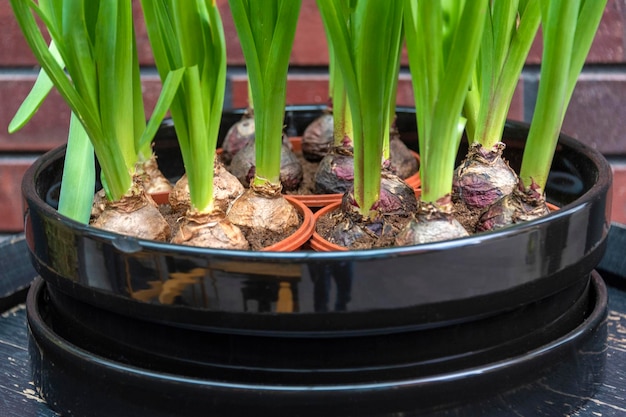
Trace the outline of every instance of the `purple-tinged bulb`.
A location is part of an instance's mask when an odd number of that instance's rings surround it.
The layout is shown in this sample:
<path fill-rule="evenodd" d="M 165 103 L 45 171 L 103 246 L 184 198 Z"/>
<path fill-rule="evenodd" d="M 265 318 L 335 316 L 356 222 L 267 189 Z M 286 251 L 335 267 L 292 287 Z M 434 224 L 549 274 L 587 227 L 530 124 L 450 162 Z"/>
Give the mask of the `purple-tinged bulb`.
<path fill-rule="evenodd" d="M 280 181 L 284 190 L 292 190 L 297 189 L 303 177 L 303 172 L 302 167 L 296 156 L 290 148 L 284 142 L 281 148 L 281 156 Z M 251 180 L 253 179 L 256 172 L 255 149 L 255 142 L 251 142 L 235 155 L 229 167 L 229 171 L 238 178 L 241 183 L 245 186 L 249 186 Z"/>
<path fill-rule="evenodd" d="M 328 153 L 332 146 L 334 134 L 334 121 L 331 113 L 324 113 L 308 125 L 302 136 L 302 153 L 304 158 L 309 161 L 315 162 L 319 161 Z"/>
<path fill-rule="evenodd" d="M 327 154 L 320 162 L 315 177 L 315 189 L 317 194 L 329 194 L 344 193 L 352 187 L 354 178 L 354 160 L 351 151 L 340 148 Z"/>
<path fill-rule="evenodd" d="M 222 143 L 222 158 L 225 163 L 230 163 L 234 156 L 240 151 L 249 143 L 254 141 L 255 137 L 255 122 L 253 117 L 245 115 L 242 119 L 233 125 L 228 131 Z"/>
<path fill-rule="evenodd" d="M 511 225 L 540 218 L 550 213 L 550 211 L 543 196 L 538 193 L 531 187 L 530 191 L 524 192 L 517 188 L 510 194 L 501 199 L 488 208 L 479 218 L 476 228 L 476 232 L 490 231 L 504 228 Z"/>
<path fill-rule="evenodd" d="M 396 136 L 392 136 L 389 143 L 390 156 L 389 163 L 389 170 L 400 178 L 405 179 L 416 173 L 419 169 L 419 165 L 418 161 L 403 141 Z"/>
<path fill-rule="evenodd" d="M 488 150 L 476 143 L 471 145 L 466 158 L 455 171 L 453 182 L 453 198 L 464 203 L 468 207 L 479 209 L 487 208 L 503 197 L 512 193 L 518 183 L 518 178 L 516 174 L 502 157 L 502 153 L 505 147 L 503 143 L 496 144 L 492 149 Z"/>

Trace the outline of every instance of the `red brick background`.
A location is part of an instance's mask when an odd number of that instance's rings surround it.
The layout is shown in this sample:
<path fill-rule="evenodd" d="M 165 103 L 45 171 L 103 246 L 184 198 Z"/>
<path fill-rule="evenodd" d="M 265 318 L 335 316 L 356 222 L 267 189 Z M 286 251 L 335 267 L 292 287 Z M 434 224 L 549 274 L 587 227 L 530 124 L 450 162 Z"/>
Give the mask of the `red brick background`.
<path fill-rule="evenodd" d="M 614 173 L 613 221 L 626 223 L 626 134 L 626 56 L 624 47 L 626 42 L 626 0 L 609 0 L 600 28 L 566 116 L 563 131 L 600 150 L 612 161 Z M 30 124 L 17 134 L 8 136 L 7 126 L 22 99 L 26 96 L 37 74 L 36 63 L 24 41 L 15 21 L 8 1 L 0 0 L 0 122 L 0 234 L 18 232 L 22 229 L 20 186 L 21 176 L 26 168 L 39 154 L 65 142 L 70 111 L 55 93 L 45 102 Z M 304 0 L 291 59 L 292 70 L 289 79 L 287 98 L 288 104 L 325 103 L 327 98 L 327 46 L 319 15 L 314 0 Z M 230 70 L 226 108 L 246 106 L 246 87 L 245 66 L 226 0 L 218 0 L 225 26 Z M 533 47 L 510 112 L 511 119 L 530 121 L 533 109 L 533 100 L 537 86 L 537 68 L 541 55 L 540 47 Z M 145 71 L 144 82 L 146 102 L 150 108 L 159 92 L 159 82 L 155 75 L 144 26 L 140 24 L 137 31 L 140 59 Z M 410 78 L 406 67 L 399 81 L 398 104 L 412 106 L 413 98 Z M 137 15 L 141 12 L 138 1 L 133 0 Z"/>

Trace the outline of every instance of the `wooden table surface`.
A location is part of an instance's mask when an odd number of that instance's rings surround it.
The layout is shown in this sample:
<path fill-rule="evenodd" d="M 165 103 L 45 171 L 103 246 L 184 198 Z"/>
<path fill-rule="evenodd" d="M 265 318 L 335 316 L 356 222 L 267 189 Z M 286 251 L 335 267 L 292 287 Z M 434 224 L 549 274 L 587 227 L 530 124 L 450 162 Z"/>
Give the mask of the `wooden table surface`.
<path fill-rule="evenodd" d="M 57 416 L 37 394 L 30 375 L 30 366 L 28 352 L 28 334 L 24 304 L 20 304 L 0 313 L 0 417 L 30 417 L 39 416 L 44 417 Z M 598 384 L 596 393 L 592 398 L 588 398 L 582 407 L 570 415 L 581 417 L 616 417 L 626 416 L 626 280 L 622 281 L 618 280 L 609 281 L 608 340 L 605 375 L 602 383 Z M 10 269 L 0 268 L 0 278 L 6 287 L 7 279 L 16 279 L 16 274 L 10 272 L 20 269 L 20 275 L 24 274 L 23 260 L 21 260 L 0 244 L 0 266 L 3 266 L 3 259 L 10 255 L 12 259 L 8 263 L 21 266 Z M 580 402 L 579 398 L 573 398 L 567 393 L 562 393 L 562 399 L 565 403 Z M 519 413 L 514 415 L 520 417 Z"/>

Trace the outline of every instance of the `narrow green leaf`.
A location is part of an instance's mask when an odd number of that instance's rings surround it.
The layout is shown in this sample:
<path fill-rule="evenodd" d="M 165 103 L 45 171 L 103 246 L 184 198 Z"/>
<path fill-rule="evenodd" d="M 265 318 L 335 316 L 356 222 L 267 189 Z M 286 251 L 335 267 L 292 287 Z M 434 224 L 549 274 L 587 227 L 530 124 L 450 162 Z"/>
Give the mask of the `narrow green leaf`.
<path fill-rule="evenodd" d="M 345 2 L 328 0 L 317 0 L 333 55 L 334 63 L 340 68 L 353 122 L 354 172 L 354 196 L 361 214 L 367 217 L 374 215 L 371 211 L 379 196 L 380 187 L 381 161 L 383 154 L 383 140 L 388 133 L 391 103 L 397 77 L 401 37 L 402 19 L 404 4 L 400 2 L 367 2 L 361 1 L 351 4 L 349 9 Z"/>
<path fill-rule="evenodd" d="M 95 182 L 95 172 L 94 149 L 84 128 L 74 113 L 71 114 L 70 124 L 60 194 L 58 212 L 79 222 L 87 224 L 90 218 Z"/>
<path fill-rule="evenodd" d="M 188 179 L 192 207 L 201 212 L 211 210 L 213 198 L 213 173 L 214 159 L 223 105 L 226 79 L 226 60 L 225 41 L 220 16 L 216 5 L 205 0 L 196 0 L 185 2 L 173 2 L 165 0 L 142 2 L 151 45 L 155 53 L 155 59 L 159 73 L 164 83 L 162 94 L 163 102 L 157 104 L 153 117 L 163 115 L 167 109 L 167 101 L 171 101 L 170 110 L 178 138 Z M 151 133 L 151 125 L 147 130 Z"/>
<path fill-rule="evenodd" d="M 488 48 L 496 49 L 493 56 L 501 56 L 505 59 L 490 77 L 483 80 L 483 89 L 481 93 L 481 102 L 476 124 L 477 128 L 474 140 L 488 149 L 494 146 L 497 142 L 502 141 L 502 135 L 513 96 L 526 60 L 539 26 L 541 19 L 540 0 L 529 0 L 520 4 L 520 18 L 516 28 L 510 34 L 508 44 L 504 41 L 500 41 L 500 47 L 495 43 L 481 45 L 481 55 Z M 494 16 L 494 26 L 509 26 L 510 16 Z M 482 67 L 489 65 L 489 62 L 481 62 Z M 512 3 L 518 0 L 503 0 Z M 481 61 L 485 56 L 481 56 Z"/>
<path fill-rule="evenodd" d="M 39 0 L 38 3 L 42 14 L 48 17 L 49 21 L 47 27 L 60 34 L 62 30 L 62 26 L 63 4 L 64 0 Z"/>
<path fill-rule="evenodd" d="M 289 52 L 292 48 L 301 0 L 275 0 L 260 2 L 244 0 L 229 0 L 234 21 L 246 62 L 250 87 L 255 107 L 256 176 L 254 182 L 258 185 L 269 182 L 275 184 L 279 183 L 280 165 L 280 153 L 283 124 Z"/>
<path fill-rule="evenodd" d="M 515 32 L 515 28 L 518 23 L 518 14 L 519 0 L 500 0 L 492 3 L 491 8 L 494 22 L 493 29 L 493 50 L 495 54 L 493 62 L 494 69 L 499 72 L 504 64 L 512 36 Z"/>
<path fill-rule="evenodd" d="M 264 29 L 261 37 L 271 39 L 271 45 L 262 52 L 267 54 L 260 64 L 264 65 L 262 79 L 263 98 L 259 100 L 254 96 L 254 102 L 259 103 L 255 110 L 256 175 L 255 182 L 260 183 L 267 181 L 275 184 L 279 182 L 284 112 L 286 100 L 287 77 L 290 54 L 294 39 L 301 1 L 291 0 L 276 1 L 276 8 L 268 7 L 264 1 L 263 6 L 267 8 L 268 19 L 275 18 L 273 30 Z M 253 1 L 254 5 L 260 3 Z"/>
<path fill-rule="evenodd" d="M 570 74 L 571 60 L 573 55 L 574 39 L 578 22 L 578 14 L 580 6 L 580 0 L 554 0 L 546 7 L 542 8 L 543 32 L 544 45 L 537 98 L 536 104 L 524 152 L 522 164 L 520 171 L 520 177 L 525 187 L 529 187 L 535 184 L 542 190 L 545 186 L 567 103 L 569 77 L 565 74 Z"/>
<path fill-rule="evenodd" d="M 474 72 L 479 49 L 482 41 L 489 0 L 471 0 L 463 4 L 437 1 L 414 1 L 406 0 L 405 29 L 410 66 L 416 100 L 416 112 L 418 123 L 420 152 L 421 156 L 422 201 L 434 203 L 451 193 L 452 185 L 452 177 L 456 154 L 460 140 L 459 121 L 461 112 Z M 476 106 L 477 97 L 473 96 L 474 101 L 471 105 Z M 477 82 L 480 94 L 480 82 Z"/>
<path fill-rule="evenodd" d="M 551 2 L 541 2 L 544 37 L 544 47 L 537 100 L 523 157 L 520 177 L 526 187 L 537 185 L 541 192 L 545 187 L 560 131 L 576 82 L 592 43 L 606 5 L 606 0 L 591 0 L 559 1 L 555 0 Z"/>
<path fill-rule="evenodd" d="M 200 83 L 200 77 L 197 65 L 186 69 L 183 79 L 187 93 L 187 99 L 190 107 L 198 109 L 197 114 L 192 118 L 188 118 L 188 126 L 190 137 L 189 146 L 189 150 L 194 169 L 187 170 L 191 201 L 193 205 L 198 211 L 203 212 L 210 210 L 213 198 L 213 162 L 214 148 L 209 149 L 206 145 L 207 141 L 207 124 L 204 118 L 204 114 L 201 110 L 203 105 L 203 98 L 200 91 L 197 87 Z M 200 169 L 203 165 L 205 169 Z M 210 180 L 207 180 L 207 175 Z"/>
<path fill-rule="evenodd" d="M 14 0 L 10 0 L 14 13 L 27 42 L 30 46 L 31 50 L 56 87 L 75 113 L 83 123 L 90 137 L 101 138 L 103 133 L 99 127 L 98 119 L 93 111 L 76 91 L 64 72 L 62 67 L 58 64 L 56 59 L 48 49 L 48 47 L 34 18 L 29 9 L 32 7 L 34 11 L 38 13 L 39 17 L 43 20 L 47 27 L 53 26 L 46 15 L 42 14 L 38 7 L 32 1 Z M 63 49 L 56 43 L 63 58 Z"/>
<path fill-rule="evenodd" d="M 578 79 L 590 49 L 607 4 L 607 0 L 583 0 L 581 4 L 574 41 L 575 46 L 571 60 L 570 70 L 568 74 L 568 85 L 566 99 L 566 103 L 569 103 Z M 565 110 L 562 117 L 565 118 Z"/>
<path fill-rule="evenodd" d="M 11 121 L 8 128 L 8 132 L 12 134 L 21 129 L 29 121 L 39 108 L 53 87 L 53 84 L 44 69 L 40 70 L 36 81 L 33 87 L 18 109 L 15 115 Z M 51 41 L 49 50 L 60 67 L 64 67 L 63 61 L 54 43 Z"/>
<path fill-rule="evenodd" d="M 91 37 L 85 23 L 85 1 L 66 1 L 63 6 L 62 27 L 61 39 L 56 41 L 60 51 L 63 51 L 63 58 L 76 90 L 91 108 L 98 109 L 98 90 L 96 70 L 93 64 L 96 58 L 92 52 Z"/>
<path fill-rule="evenodd" d="M 182 79 L 185 68 L 181 68 L 172 71 L 167 75 L 163 85 L 162 90 L 148 123 L 140 138 L 139 143 L 140 148 L 145 146 L 151 142 L 156 134 L 176 94 Z"/>
<path fill-rule="evenodd" d="M 132 39 L 132 13 L 131 4 L 126 1 L 114 1 L 108 0 L 100 3 L 100 8 L 96 28 L 94 49 L 96 68 L 98 72 L 98 88 L 101 93 L 98 96 L 98 105 L 103 126 L 107 126 L 104 134 L 112 136 L 107 140 L 117 143 L 125 162 L 128 171 L 133 172 L 137 158 L 137 151 L 135 147 L 135 122 L 133 109 L 134 103 L 134 91 L 133 82 L 136 78 L 133 72 Z"/>

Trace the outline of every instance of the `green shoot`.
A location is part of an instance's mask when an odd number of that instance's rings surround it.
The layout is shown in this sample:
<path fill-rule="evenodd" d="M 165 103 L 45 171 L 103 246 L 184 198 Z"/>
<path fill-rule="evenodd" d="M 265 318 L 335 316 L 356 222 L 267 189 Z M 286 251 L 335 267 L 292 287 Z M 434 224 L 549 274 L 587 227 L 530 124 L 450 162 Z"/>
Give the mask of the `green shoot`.
<path fill-rule="evenodd" d="M 601 19 L 607 0 L 555 0 L 541 3 L 541 10 L 543 34 L 543 51 L 537 100 L 524 152 L 520 175 L 522 183 L 526 189 L 535 189 L 541 196 L 545 187 L 562 124 L 575 86 Z"/>
<path fill-rule="evenodd" d="M 333 124 L 333 145 L 338 147 L 343 146 L 351 146 L 353 142 L 353 125 L 349 102 L 347 98 L 345 88 L 341 74 L 338 68 L 334 68 L 331 73 L 334 79 L 332 92 Z"/>
<path fill-rule="evenodd" d="M 95 166 L 93 158 L 93 148 L 85 131 L 73 112 L 71 117 L 66 150 L 66 162 L 63 169 L 62 180 L 62 186 L 60 190 L 58 210 L 61 214 L 84 224 L 89 221 L 93 199 L 91 194 L 95 181 Z M 44 69 L 41 69 L 34 85 L 9 124 L 8 133 L 14 133 L 24 127 L 37 111 L 54 86 Z M 49 50 L 59 65 L 65 67 L 56 45 L 51 41 Z"/>
<path fill-rule="evenodd" d="M 164 81 L 170 72 L 183 67 L 187 68 L 183 76 L 182 86 L 176 94 L 171 106 L 171 114 L 177 134 L 188 180 L 192 207 L 199 212 L 210 212 L 213 208 L 213 189 L 214 161 L 225 91 L 226 71 L 226 54 L 224 34 L 221 19 L 215 2 L 208 0 L 191 0 L 187 1 L 167 0 L 142 0 L 146 24 L 156 63 L 160 76 Z"/>
<path fill-rule="evenodd" d="M 30 47 L 46 74 L 81 123 L 92 144 L 97 158 L 102 168 L 103 182 L 108 199 L 117 200 L 130 190 L 138 156 L 136 145 L 140 133 L 146 129 L 143 105 L 137 105 L 141 100 L 132 16 L 132 5 L 124 0 L 96 1 L 40 0 L 38 4 L 31 0 L 11 0 L 11 5 L 21 29 Z M 42 21 L 56 47 L 67 72 L 48 48 L 35 19 L 34 14 Z M 152 118 L 147 129 L 155 132 L 154 126 L 160 124 L 160 120 Z M 178 87 L 176 74 L 169 86 L 170 90 Z M 92 195 L 93 188 L 83 190 Z M 77 161 L 66 160 L 66 164 L 73 164 Z"/>
<path fill-rule="evenodd" d="M 74 113 L 72 113 L 70 123 L 64 168 L 62 178 L 58 210 L 62 214 L 77 221 L 85 224 L 89 221 L 93 199 L 93 194 L 96 175 L 95 168 L 93 147 L 82 125 Z"/>
<path fill-rule="evenodd" d="M 348 146 L 352 146 L 353 130 L 350 109 L 346 94 L 346 91 L 340 68 L 338 66 L 332 45 L 329 41 L 328 45 L 329 55 L 329 86 L 330 96 L 332 100 L 333 118 L 333 144 L 335 147 Z M 348 3 L 344 3 L 343 7 L 340 7 L 339 12 L 348 25 L 351 11 Z"/>
<path fill-rule="evenodd" d="M 527 56 L 541 21 L 540 0 L 499 0 L 492 3 L 488 10 L 482 42 L 471 87 L 466 99 L 464 115 L 467 119 L 466 130 L 470 141 L 479 143 L 488 150 L 502 140 L 502 134 L 512 99 Z"/>
<path fill-rule="evenodd" d="M 426 203 L 443 204 L 442 209 L 447 209 L 446 204 L 451 191 L 455 161 L 465 122 L 460 116 L 471 79 L 480 44 L 489 0 L 468 0 L 461 9 L 457 1 L 449 4 L 454 6 L 444 10 L 444 5 L 449 3 L 444 0 L 406 0 L 404 26 L 414 90 L 421 162 L 420 171 L 422 186 L 421 200 Z M 444 11 L 446 12 L 449 25 L 444 27 Z"/>
<path fill-rule="evenodd" d="M 327 36 L 332 47 L 335 62 L 341 70 L 352 117 L 354 134 L 353 138 L 354 152 L 354 195 L 360 214 L 366 218 L 373 216 L 371 209 L 379 197 L 381 174 L 381 161 L 385 129 L 388 128 L 389 109 L 397 60 L 395 53 L 400 42 L 403 8 L 402 2 L 364 1 L 350 2 L 350 18 L 346 19 L 345 9 L 346 4 L 340 0 L 318 0 L 317 3 L 323 19 Z"/>
<path fill-rule="evenodd" d="M 15 115 L 9 124 L 8 131 L 11 134 L 16 132 L 26 125 L 39 108 L 53 87 L 53 83 L 47 75 L 45 70 L 41 69 L 34 85 L 31 90 L 18 109 Z M 60 66 L 64 68 L 64 64 L 54 42 L 50 42 L 49 51 Z"/>
<path fill-rule="evenodd" d="M 385 131 L 383 142 L 383 161 L 388 161 L 390 158 L 390 146 L 389 142 L 391 137 L 391 128 L 396 116 L 396 106 L 398 85 L 400 69 L 400 64 L 402 51 L 402 47 L 404 42 L 404 37 L 402 33 L 399 38 L 399 42 L 396 46 L 396 50 L 391 56 L 395 55 L 395 66 L 392 71 L 393 77 L 388 109 L 389 113 L 386 123 L 387 124 Z"/>
<path fill-rule="evenodd" d="M 288 65 L 301 3 L 301 0 L 229 0 L 233 18 L 247 66 L 249 84 L 254 105 L 256 164 L 256 173 L 251 186 L 259 188 L 267 187 L 273 189 L 280 188 L 280 156 L 281 152 Z"/>

